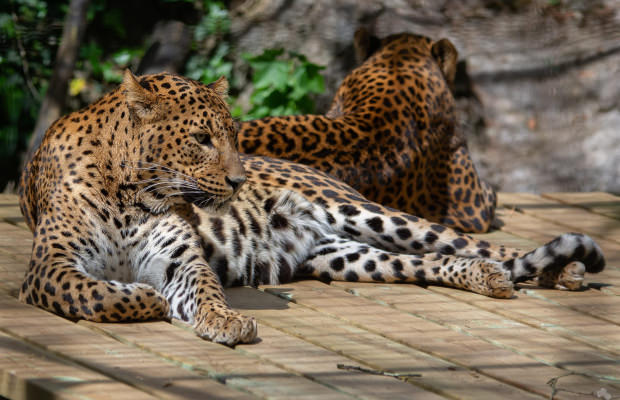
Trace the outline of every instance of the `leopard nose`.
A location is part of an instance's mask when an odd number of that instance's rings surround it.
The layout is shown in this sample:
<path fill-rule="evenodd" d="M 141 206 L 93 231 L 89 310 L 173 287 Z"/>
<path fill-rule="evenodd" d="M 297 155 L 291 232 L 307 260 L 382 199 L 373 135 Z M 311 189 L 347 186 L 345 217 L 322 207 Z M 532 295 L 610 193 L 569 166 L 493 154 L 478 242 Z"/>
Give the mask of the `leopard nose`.
<path fill-rule="evenodd" d="M 226 183 L 230 185 L 232 187 L 233 191 L 237 191 L 238 189 L 246 180 L 247 179 L 245 175 L 241 175 L 237 176 L 227 176 L 225 179 Z"/>

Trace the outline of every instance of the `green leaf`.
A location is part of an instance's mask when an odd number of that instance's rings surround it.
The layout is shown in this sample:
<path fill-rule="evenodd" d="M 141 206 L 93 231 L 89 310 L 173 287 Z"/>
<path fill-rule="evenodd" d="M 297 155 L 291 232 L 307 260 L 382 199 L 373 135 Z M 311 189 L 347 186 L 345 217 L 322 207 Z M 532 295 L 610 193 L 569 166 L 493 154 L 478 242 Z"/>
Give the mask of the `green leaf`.
<path fill-rule="evenodd" d="M 310 97 L 306 95 L 297 100 L 294 104 L 294 108 L 297 109 L 295 113 L 306 114 L 313 113 L 315 108 L 314 102 Z"/>
<path fill-rule="evenodd" d="M 1 14 L 0 15 L 0 31 L 1 31 L 9 38 L 13 38 L 15 35 L 15 27 L 12 18 L 9 14 L 5 14 L 3 13 Z"/>
<path fill-rule="evenodd" d="M 107 61 L 101 64 L 103 74 L 103 78 L 105 82 L 118 83 L 122 82 L 122 75 L 119 70 L 115 68 L 111 61 Z"/>
<path fill-rule="evenodd" d="M 255 88 L 250 96 L 252 107 L 244 118 L 260 118 L 270 115 L 287 115 L 314 112 L 314 103 L 309 94 L 314 93 L 321 93 L 325 90 L 324 79 L 320 72 L 324 67 L 312 63 L 302 54 L 294 52 L 286 52 L 282 49 L 265 49 L 262 53 L 257 55 L 243 54 L 242 56 L 249 64 L 252 69 L 252 81 Z"/>
<path fill-rule="evenodd" d="M 254 68 L 254 63 L 259 62 L 272 62 L 276 60 L 280 56 L 285 52 L 282 48 L 276 48 L 274 49 L 265 49 L 261 54 L 257 55 L 252 55 L 248 53 L 243 53 L 243 58 L 247 60 L 252 68 Z"/>
<path fill-rule="evenodd" d="M 127 66 L 131 60 L 132 56 L 131 52 L 127 49 L 123 49 L 112 56 L 113 61 L 119 66 Z"/>
<path fill-rule="evenodd" d="M 289 62 L 276 60 L 271 62 L 256 62 L 253 64 L 255 69 L 254 74 L 253 81 L 255 88 L 262 89 L 272 87 L 282 90 L 285 89 L 288 81 L 288 75 L 290 68 Z"/>

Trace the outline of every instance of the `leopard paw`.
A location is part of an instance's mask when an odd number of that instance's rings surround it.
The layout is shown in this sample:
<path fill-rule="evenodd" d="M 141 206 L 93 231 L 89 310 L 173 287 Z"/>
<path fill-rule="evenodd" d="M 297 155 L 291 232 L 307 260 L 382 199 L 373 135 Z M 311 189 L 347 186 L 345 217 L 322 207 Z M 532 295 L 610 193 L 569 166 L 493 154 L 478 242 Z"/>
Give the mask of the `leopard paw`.
<path fill-rule="evenodd" d="M 201 337 L 215 342 L 232 346 L 238 343 L 250 343 L 257 337 L 257 323 L 253 317 L 247 317 L 221 304 L 215 303 L 207 303 L 200 306 L 195 317 L 195 321 L 193 326 L 196 333 Z"/>
<path fill-rule="evenodd" d="M 496 298 L 511 298 L 514 293 L 514 286 L 513 282 L 509 279 L 503 271 L 495 272 L 488 275 L 486 279 L 487 293 L 483 293 L 488 296 Z"/>
<path fill-rule="evenodd" d="M 568 264 L 562 269 L 558 271 L 545 272 L 536 279 L 539 286 L 561 290 L 578 290 L 581 288 L 586 268 L 583 263 L 575 261 Z"/>
<path fill-rule="evenodd" d="M 509 275 L 496 264 L 492 263 L 482 262 L 479 266 L 478 274 L 474 274 L 474 281 L 471 290 L 477 293 L 496 298 L 509 298 L 513 296 L 514 292 L 514 283 L 510 280 Z"/>

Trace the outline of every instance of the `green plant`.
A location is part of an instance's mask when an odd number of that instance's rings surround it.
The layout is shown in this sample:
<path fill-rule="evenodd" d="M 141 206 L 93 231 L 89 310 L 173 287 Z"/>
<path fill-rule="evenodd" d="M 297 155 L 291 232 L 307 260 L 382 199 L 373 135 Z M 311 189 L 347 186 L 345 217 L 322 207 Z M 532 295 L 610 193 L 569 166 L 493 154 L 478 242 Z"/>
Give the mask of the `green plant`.
<path fill-rule="evenodd" d="M 205 14 L 195 29 L 195 40 L 199 42 L 203 40 L 208 36 L 214 35 L 221 36 L 229 33 L 231 25 L 231 22 L 228 11 L 222 3 L 218 1 L 204 0 L 203 6 Z"/>
<path fill-rule="evenodd" d="M 314 112 L 314 102 L 310 94 L 320 94 L 325 90 L 324 79 L 320 72 L 324 67 L 310 62 L 304 55 L 294 52 L 286 52 L 282 49 L 267 49 L 257 56 L 244 55 L 244 59 L 248 62 L 253 71 L 252 79 L 254 90 L 250 97 L 252 107 L 242 119 L 255 119 L 270 116 L 302 114 Z"/>
<path fill-rule="evenodd" d="M 41 100 L 47 88 L 52 72 L 52 66 L 66 8 L 64 4 L 39 0 L 13 0 L 0 2 L 0 172 L 0 192 L 8 182 L 16 180 L 19 174 L 20 154 L 26 147 L 28 136 L 34 127 Z"/>
<path fill-rule="evenodd" d="M 226 56 L 229 54 L 229 44 L 225 42 L 221 42 L 211 56 L 205 57 L 198 55 L 191 56 L 186 65 L 186 75 L 191 78 L 198 80 L 204 83 L 209 83 L 213 82 L 222 76 L 226 76 L 232 84 L 232 75 L 233 63 L 227 60 Z"/>
<path fill-rule="evenodd" d="M 226 76 L 230 83 L 234 86 L 232 73 L 233 67 L 233 63 L 227 58 L 230 51 L 230 46 L 228 42 L 222 38 L 229 33 L 231 24 L 227 9 L 219 2 L 213 2 L 205 0 L 204 4 L 205 14 L 196 26 L 194 30 L 194 40 L 193 45 L 194 53 L 188 60 L 185 67 L 185 75 L 193 79 L 199 80 L 204 83 L 210 83 L 216 80 L 221 76 Z"/>

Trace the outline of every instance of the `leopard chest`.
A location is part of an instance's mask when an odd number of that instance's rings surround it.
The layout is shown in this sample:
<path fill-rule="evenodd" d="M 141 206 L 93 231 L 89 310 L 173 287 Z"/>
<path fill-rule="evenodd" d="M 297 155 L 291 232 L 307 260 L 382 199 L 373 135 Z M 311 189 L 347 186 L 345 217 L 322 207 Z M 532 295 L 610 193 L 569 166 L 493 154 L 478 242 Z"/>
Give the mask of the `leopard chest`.
<path fill-rule="evenodd" d="M 170 265 L 170 250 L 184 242 L 191 243 L 196 242 L 197 238 L 191 227 L 185 220 L 174 214 L 160 215 L 151 215 L 147 213 L 134 213 L 110 213 L 109 218 L 102 218 L 99 214 L 89 216 L 85 225 L 89 227 L 86 235 L 78 239 L 79 243 L 75 251 L 77 262 L 77 266 L 90 275 L 98 279 L 113 280 L 124 282 L 139 282 L 148 283 L 155 287 L 159 287 L 163 283 L 164 271 Z"/>

